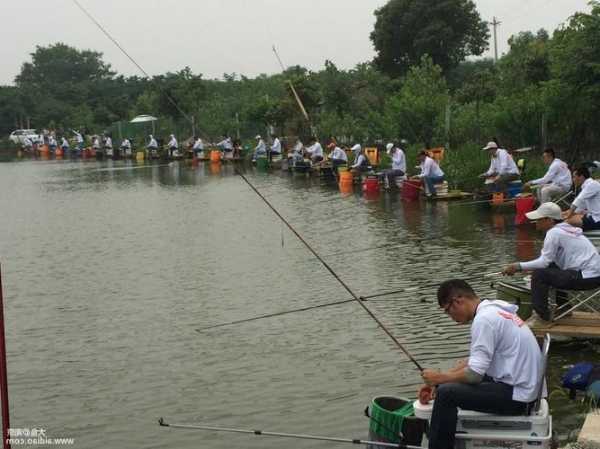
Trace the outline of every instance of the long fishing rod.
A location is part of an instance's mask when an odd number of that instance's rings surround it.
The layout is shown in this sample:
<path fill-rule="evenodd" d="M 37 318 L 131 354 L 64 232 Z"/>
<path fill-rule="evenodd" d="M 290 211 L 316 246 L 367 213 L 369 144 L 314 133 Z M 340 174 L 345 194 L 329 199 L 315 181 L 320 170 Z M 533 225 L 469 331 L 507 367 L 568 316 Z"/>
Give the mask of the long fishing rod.
<path fill-rule="evenodd" d="M 227 326 L 240 324 L 254 321 L 262 319 L 271 318 L 285 315 L 295 313 L 303 312 L 316 309 L 329 307 L 344 304 L 350 303 L 355 301 L 355 299 L 348 299 L 346 300 L 336 301 L 334 302 L 290 310 L 268 314 L 250 318 L 233 321 L 225 323 L 218 324 L 196 329 L 197 332 L 202 332 L 208 330 Z"/>
<path fill-rule="evenodd" d="M 310 119 L 308 114 L 301 99 L 294 86 L 290 78 L 287 81 L 291 90 L 300 109 L 304 117 L 308 123 L 312 133 L 316 138 L 316 130 Z M 272 49 L 279 63 L 283 73 L 285 73 L 285 67 L 276 49 L 275 45 L 273 45 Z"/>
<path fill-rule="evenodd" d="M 362 296 L 358 298 L 364 301 L 381 297 L 388 296 L 396 294 L 401 293 L 415 292 L 424 289 L 436 287 L 440 283 L 432 283 L 414 287 L 408 287 L 401 289 L 393 291 L 366 296 Z M 465 278 L 462 279 L 466 281 L 483 278 L 498 276 L 502 274 L 502 272 L 496 272 L 494 273 L 488 273 L 484 274 Z"/>
<path fill-rule="evenodd" d="M 291 314 L 303 312 L 323 308 L 346 304 L 355 301 L 355 299 L 350 299 L 346 300 L 343 300 L 311 306 L 304 307 L 280 312 L 276 312 L 268 314 L 212 325 L 196 329 L 197 332 L 201 333 L 205 331 L 217 328 L 240 324 Z M 358 298 L 362 301 L 367 301 L 371 299 L 401 293 L 415 292 L 424 289 L 435 287 L 439 284 L 430 284 L 417 287 L 410 287 L 400 290 L 367 296 L 361 296 Z M 470 280 L 501 275 L 501 271 L 497 273 L 490 273 L 480 276 L 476 276 L 468 278 L 464 278 L 464 280 Z"/>
<path fill-rule="evenodd" d="M 312 247 L 276 209 L 256 188 L 236 167 L 235 171 L 248 185 L 282 221 L 307 248 L 320 262 L 366 312 L 392 340 L 396 345 L 421 372 L 424 371 L 422 367 L 404 346 L 400 342 L 375 315 L 364 303 L 359 297 L 335 272 Z"/>
<path fill-rule="evenodd" d="M 421 449 L 420 447 L 401 444 L 399 443 L 389 443 L 350 438 L 331 437 L 303 434 L 296 434 L 249 429 L 231 428 L 199 424 L 170 424 L 166 422 L 161 417 L 158 422 L 161 427 L 168 427 L 176 429 L 197 430 L 247 434 L 258 436 L 266 436 L 286 438 L 325 441 L 377 447 L 376 446 L 403 449 Z"/>
<path fill-rule="evenodd" d="M 159 83 L 152 80 L 152 78 L 144 69 L 124 48 L 99 22 L 96 18 L 83 7 L 78 0 L 72 0 L 75 5 L 95 24 L 98 28 L 121 52 L 138 68 L 140 72 L 150 80 L 154 82 L 158 89 L 186 120 L 189 121 L 193 128 L 195 129 L 195 120 L 179 107 L 177 103 Z M 207 138 L 208 137 L 205 133 L 203 137 Z"/>

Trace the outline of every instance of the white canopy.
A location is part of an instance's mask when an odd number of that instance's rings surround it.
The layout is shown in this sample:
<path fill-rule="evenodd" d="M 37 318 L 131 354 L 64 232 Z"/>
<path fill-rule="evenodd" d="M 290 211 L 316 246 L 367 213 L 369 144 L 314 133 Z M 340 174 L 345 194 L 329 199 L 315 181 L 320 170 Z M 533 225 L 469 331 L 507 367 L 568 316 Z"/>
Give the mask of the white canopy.
<path fill-rule="evenodd" d="M 138 115 L 130 121 L 130 123 L 134 123 L 153 122 L 159 119 L 156 119 L 158 118 L 148 115 Z"/>

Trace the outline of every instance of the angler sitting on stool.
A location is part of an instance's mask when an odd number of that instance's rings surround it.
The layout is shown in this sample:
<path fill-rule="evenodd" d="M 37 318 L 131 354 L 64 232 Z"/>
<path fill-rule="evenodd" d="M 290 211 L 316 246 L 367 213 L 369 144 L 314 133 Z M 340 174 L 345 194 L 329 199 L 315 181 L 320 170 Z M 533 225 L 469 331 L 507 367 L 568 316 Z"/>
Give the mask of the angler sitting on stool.
<path fill-rule="evenodd" d="M 562 221 L 561 208 L 554 203 L 544 203 L 536 210 L 526 214 L 527 218 L 535 222 L 536 229 L 546 233 L 540 257 L 532 261 L 510 264 L 502 272 L 506 275 L 512 275 L 519 271 L 533 271 L 531 282 L 532 296 L 532 302 L 534 313 L 528 321 L 528 325 L 546 325 L 554 318 L 548 306 L 548 297 L 550 287 L 566 290 L 587 290 L 596 288 L 600 286 L 600 256 L 592 243 L 583 234 L 582 230 Z M 557 295 L 557 304 L 559 308 L 566 304 L 566 297 Z"/>
<path fill-rule="evenodd" d="M 418 155 L 418 159 L 420 162 L 420 167 L 421 173 L 413 178 L 415 180 L 422 179 L 425 187 L 425 192 L 428 197 L 435 196 L 437 193 L 434 185 L 444 181 L 445 175 L 437 163 L 433 158 L 429 157 L 426 151 L 421 151 Z"/>
<path fill-rule="evenodd" d="M 491 141 L 481 150 L 489 150 L 491 160 L 489 170 L 479 176 L 485 179 L 491 191 L 504 191 L 508 188 L 508 184 L 519 179 L 520 175 L 518 168 L 510 154 L 506 150 L 499 148 L 497 142 Z"/>
<path fill-rule="evenodd" d="M 354 164 L 350 167 L 352 172 L 356 175 L 357 174 L 361 174 L 367 172 L 369 169 L 369 161 L 365 154 L 364 149 L 361 147 L 358 151 Z"/>
<path fill-rule="evenodd" d="M 338 167 L 345 167 L 347 164 L 347 155 L 345 151 L 335 144 L 333 144 L 333 149 L 329 155 L 334 173 L 337 174 Z"/>
<path fill-rule="evenodd" d="M 574 226 L 582 227 L 583 231 L 596 230 L 600 230 L 600 184 L 598 181 L 591 179 L 589 168 L 582 166 L 573 171 L 573 180 L 576 187 L 581 187 L 581 191 L 574 200 L 571 207 L 563 216 L 566 221 Z"/>
<path fill-rule="evenodd" d="M 438 302 L 441 309 L 459 324 L 471 323 L 471 340 L 469 358 L 447 372 L 424 369 L 421 375 L 428 386 L 437 386 L 429 433 L 429 449 L 453 449 L 457 424 L 458 409 L 503 415 L 522 415 L 527 413 L 536 401 L 539 390 L 538 380 L 542 374 L 542 354 L 533 333 L 516 314 L 518 307 L 503 301 L 480 300 L 468 283 L 462 280 L 450 280 L 441 284 L 437 293 Z M 423 391 L 431 387 L 423 387 Z"/>

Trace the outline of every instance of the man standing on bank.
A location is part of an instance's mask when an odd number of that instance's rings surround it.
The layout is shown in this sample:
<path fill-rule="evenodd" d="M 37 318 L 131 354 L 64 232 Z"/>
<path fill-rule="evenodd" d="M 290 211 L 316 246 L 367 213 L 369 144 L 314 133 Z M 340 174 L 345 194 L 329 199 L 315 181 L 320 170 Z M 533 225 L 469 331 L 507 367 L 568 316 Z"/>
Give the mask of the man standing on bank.
<path fill-rule="evenodd" d="M 545 325 L 554 318 L 548 304 L 548 298 L 550 287 L 566 290 L 587 290 L 600 287 L 600 256 L 592 243 L 584 235 L 581 229 L 562 221 L 562 213 L 560 207 L 554 203 L 544 203 L 536 210 L 526 214 L 527 218 L 535 222 L 537 230 L 546 233 L 540 257 L 532 261 L 510 264 L 503 270 L 503 274 L 511 276 L 518 271 L 533 271 L 531 280 L 532 302 L 534 313 L 528 324 L 532 326 L 537 324 Z M 557 295 L 557 305 L 559 309 L 566 301 L 563 295 Z"/>
<path fill-rule="evenodd" d="M 429 434 L 429 449 L 454 449 L 458 409 L 505 415 L 525 415 L 537 398 L 540 386 L 539 381 L 542 376 L 542 355 L 538 344 L 532 332 L 516 314 L 518 307 L 503 301 L 481 300 L 467 282 L 458 279 L 443 282 L 437 291 L 438 304 L 453 320 L 460 324 L 472 322 L 469 358 L 453 369 L 445 372 L 426 369 L 421 373 L 425 383 L 437 387 Z"/>

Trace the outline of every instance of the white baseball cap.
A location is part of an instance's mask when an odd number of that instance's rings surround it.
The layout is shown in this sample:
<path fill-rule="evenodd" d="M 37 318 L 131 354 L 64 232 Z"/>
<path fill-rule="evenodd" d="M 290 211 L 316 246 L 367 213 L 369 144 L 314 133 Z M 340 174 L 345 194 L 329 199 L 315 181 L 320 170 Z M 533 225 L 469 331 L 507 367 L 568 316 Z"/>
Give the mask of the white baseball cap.
<path fill-rule="evenodd" d="M 261 139 L 261 137 L 262 136 L 258 135 L 254 138 L 257 139 Z"/>
<path fill-rule="evenodd" d="M 531 220 L 538 220 L 544 218 L 551 218 L 557 220 L 562 220 L 562 212 L 560 207 L 556 204 L 551 202 L 547 202 L 539 206 L 539 208 L 532 212 L 526 213 L 526 217 Z"/>
<path fill-rule="evenodd" d="M 496 142 L 492 141 L 491 141 L 481 150 L 498 149 L 498 146 Z"/>
<path fill-rule="evenodd" d="M 388 143 L 386 146 L 386 148 L 389 152 L 394 146 L 394 144 L 393 143 Z"/>

